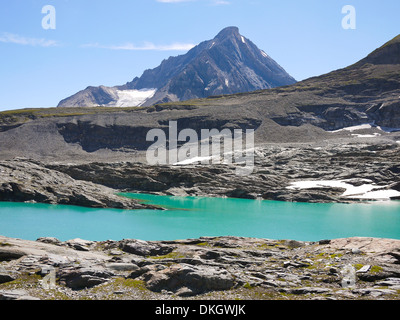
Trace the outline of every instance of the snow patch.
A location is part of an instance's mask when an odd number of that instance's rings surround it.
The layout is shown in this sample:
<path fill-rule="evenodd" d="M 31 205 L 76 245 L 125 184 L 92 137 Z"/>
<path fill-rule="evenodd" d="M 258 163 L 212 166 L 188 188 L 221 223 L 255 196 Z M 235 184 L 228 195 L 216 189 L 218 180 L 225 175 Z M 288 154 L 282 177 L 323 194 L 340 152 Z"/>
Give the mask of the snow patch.
<path fill-rule="evenodd" d="M 117 107 L 131 107 L 140 106 L 148 99 L 152 97 L 153 97 L 157 90 L 158 89 L 143 89 L 139 90 L 117 90 L 118 100 L 115 105 Z"/>
<path fill-rule="evenodd" d="M 345 181 L 349 180 L 338 180 L 340 181 L 333 180 L 311 181 L 300 181 L 291 183 L 291 186 L 287 187 L 289 189 L 299 189 L 322 188 L 330 187 L 335 188 L 342 188 L 347 190 L 341 196 L 350 199 L 364 199 L 385 200 L 389 200 L 394 197 L 400 197 L 400 192 L 396 191 L 397 190 L 386 189 L 386 186 L 378 186 L 371 183 L 366 183 L 372 181 L 364 179 L 365 184 L 359 186 L 355 186 Z"/>
<path fill-rule="evenodd" d="M 375 128 L 381 131 L 388 133 L 399 131 L 400 131 L 400 128 L 394 128 L 377 126 L 372 123 L 365 123 L 367 124 L 363 124 L 355 126 L 347 127 L 338 130 L 330 131 L 327 132 L 334 133 L 346 131 L 353 132 L 353 131 L 369 129 Z"/>
<path fill-rule="evenodd" d="M 361 125 L 353 126 L 349 127 L 346 127 L 342 129 L 332 131 L 328 131 L 332 133 L 347 131 L 352 132 L 354 131 L 368 129 L 372 129 L 372 125 L 370 124 L 363 124 Z"/>
<path fill-rule="evenodd" d="M 261 53 L 264 57 L 269 58 L 268 54 L 267 54 L 262 50 L 261 49 Z"/>
<path fill-rule="evenodd" d="M 188 159 L 182 161 L 174 164 L 172 165 L 176 166 L 181 165 L 185 165 L 192 164 L 200 162 L 212 160 L 214 158 L 210 156 L 207 157 L 195 157 Z"/>
<path fill-rule="evenodd" d="M 382 135 L 378 133 L 373 133 L 375 134 L 352 134 L 352 136 L 355 136 L 359 138 L 372 138 L 377 137 Z"/>
<path fill-rule="evenodd" d="M 241 39 L 244 44 L 246 44 L 245 39 L 242 35 L 241 38 Z"/>

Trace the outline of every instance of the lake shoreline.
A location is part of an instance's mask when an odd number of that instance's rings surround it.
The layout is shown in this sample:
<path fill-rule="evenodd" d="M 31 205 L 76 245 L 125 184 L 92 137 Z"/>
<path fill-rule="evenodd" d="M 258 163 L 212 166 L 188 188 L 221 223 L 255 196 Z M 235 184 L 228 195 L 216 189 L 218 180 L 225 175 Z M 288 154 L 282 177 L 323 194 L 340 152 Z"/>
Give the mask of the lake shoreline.
<path fill-rule="evenodd" d="M 257 147 L 255 151 L 255 166 L 252 175 L 242 177 L 236 175 L 236 167 L 232 165 L 222 165 L 149 166 L 145 163 L 121 161 L 114 162 L 44 161 L 22 158 L 0 161 L 0 201 L 31 202 L 76 205 L 85 207 L 139 209 L 145 206 L 133 200 L 117 196 L 116 193 L 143 193 L 163 195 L 209 197 L 222 197 L 248 199 L 258 199 L 291 202 L 320 203 L 353 203 L 382 200 L 399 200 L 400 190 L 400 144 L 385 143 L 376 145 L 362 144 L 333 145 L 283 146 L 270 145 Z"/>

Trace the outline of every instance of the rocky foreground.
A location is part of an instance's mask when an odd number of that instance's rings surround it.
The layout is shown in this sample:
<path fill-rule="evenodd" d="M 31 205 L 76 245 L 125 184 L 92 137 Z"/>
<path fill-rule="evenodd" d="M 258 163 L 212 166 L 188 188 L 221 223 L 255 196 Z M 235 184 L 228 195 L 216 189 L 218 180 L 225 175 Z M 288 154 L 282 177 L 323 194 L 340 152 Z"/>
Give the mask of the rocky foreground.
<path fill-rule="evenodd" d="M 130 239 L 96 242 L 78 239 L 62 242 L 54 238 L 41 238 L 36 241 L 0 237 L 0 300 L 33 299 L 77 300 L 81 299 L 102 300 L 158 300 L 201 299 L 230 300 L 235 299 L 274 300 L 331 299 L 335 300 L 382 299 L 400 299 L 400 240 L 361 238 L 322 240 L 318 242 L 307 242 L 229 237 L 219 237 L 169 241 L 143 241 Z M 341 273 L 349 265 L 356 270 L 355 284 Z"/>

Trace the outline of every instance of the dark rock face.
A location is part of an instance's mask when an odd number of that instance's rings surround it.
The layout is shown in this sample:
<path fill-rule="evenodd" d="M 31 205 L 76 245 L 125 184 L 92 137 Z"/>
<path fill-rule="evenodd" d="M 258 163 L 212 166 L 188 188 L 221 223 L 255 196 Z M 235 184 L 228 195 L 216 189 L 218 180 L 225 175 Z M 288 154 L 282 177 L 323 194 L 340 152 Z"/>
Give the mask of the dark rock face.
<path fill-rule="evenodd" d="M 139 90 L 153 88 L 158 89 L 154 96 L 141 105 L 148 106 L 173 101 L 181 101 L 218 95 L 252 91 L 288 85 L 297 82 L 286 71 L 264 52 L 259 49 L 249 40 L 240 35 L 238 28 L 234 27 L 224 28 L 213 40 L 203 42 L 184 55 L 173 57 L 163 61 L 159 67 L 150 70 L 146 70 L 140 78 L 136 77 L 133 81 L 129 82 L 124 85 L 110 88 L 104 87 L 89 87 L 68 98 L 61 101 L 58 107 L 76 107 L 105 105 L 118 100 L 117 90 Z"/>
<path fill-rule="evenodd" d="M 150 123 L 146 126 L 138 120 L 134 120 L 137 124 L 132 123 L 126 124 L 124 119 L 116 119 L 111 123 L 103 123 L 101 119 L 82 121 L 75 121 L 75 119 L 65 119 L 56 124 L 58 131 L 63 137 L 65 141 L 70 144 L 79 144 L 87 152 L 94 152 L 101 149 L 120 150 L 120 149 L 133 150 L 147 150 L 154 142 L 146 140 L 147 133 L 154 128 L 161 129 L 165 133 L 167 140 L 169 140 L 168 131 L 169 121 L 176 120 L 178 132 L 183 129 L 190 128 L 196 131 L 201 138 L 201 129 L 216 129 L 220 131 L 226 129 L 256 129 L 261 125 L 262 121 L 253 117 L 242 117 L 236 120 L 229 117 L 215 119 L 205 116 L 198 116 L 194 115 L 179 118 L 166 120 L 160 119 L 155 123 Z"/>

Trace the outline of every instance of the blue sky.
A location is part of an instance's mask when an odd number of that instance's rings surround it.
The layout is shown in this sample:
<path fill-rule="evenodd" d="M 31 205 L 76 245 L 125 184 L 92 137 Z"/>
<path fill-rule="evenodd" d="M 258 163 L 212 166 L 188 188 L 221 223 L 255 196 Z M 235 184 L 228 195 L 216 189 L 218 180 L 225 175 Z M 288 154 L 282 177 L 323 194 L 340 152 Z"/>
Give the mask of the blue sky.
<path fill-rule="evenodd" d="M 400 0 L 373 1 L 369 0 L 248 0 L 62 0 L 2 0 L 0 10 L 0 110 L 40 107 L 54 107 L 61 100 L 91 85 L 95 86 L 102 85 L 111 86 L 123 84 L 142 74 L 144 70 L 158 66 L 163 59 L 185 53 L 191 46 L 213 38 L 219 31 L 228 26 L 237 26 L 242 34 L 267 53 L 298 80 L 323 74 L 352 64 L 400 33 Z M 342 7 L 351 4 L 356 10 L 356 29 L 342 29 Z M 42 28 L 42 19 L 47 15 L 42 13 L 44 5 L 52 5 L 56 11 L 56 29 L 46 29 Z"/>

